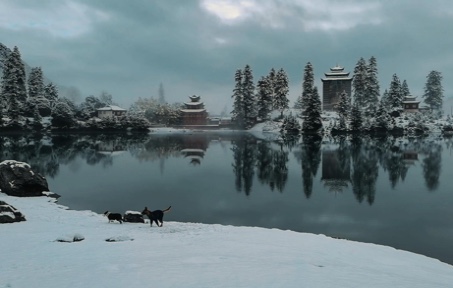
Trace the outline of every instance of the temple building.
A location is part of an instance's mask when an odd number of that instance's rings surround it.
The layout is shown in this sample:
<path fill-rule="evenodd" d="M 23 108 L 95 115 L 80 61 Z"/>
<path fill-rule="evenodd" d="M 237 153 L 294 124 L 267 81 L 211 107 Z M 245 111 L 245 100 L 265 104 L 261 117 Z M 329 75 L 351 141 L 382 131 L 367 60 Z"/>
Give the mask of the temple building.
<path fill-rule="evenodd" d="M 419 110 L 419 105 L 421 101 L 416 100 L 417 96 L 407 95 L 402 102 L 403 104 L 404 113 L 405 112 L 418 112 Z"/>
<path fill-rule="evenodd" d="M 324 73 L 326 77 L 321 79 L 323 83 L 323 111 L 336 111 L 336 105 L 339 101 L 340 95 L 344 90 L 350 97 L 351 95 L 352 77 L 349 76 L 350 72 L 344 72 L 344 68 L 337 65 L 337 66 L 330 68 L 330 72 Z"/>
<path fill-rule="evenodd" d="M 201 96 L 194 95 L 189 97 L 191 101 L 184 103 L 184 108 L 181 109 L 182 119 L 182 125 L 207 125 L 207 117 L 208 113 L 204 107 L 204 103 L 200 101 Z"/>

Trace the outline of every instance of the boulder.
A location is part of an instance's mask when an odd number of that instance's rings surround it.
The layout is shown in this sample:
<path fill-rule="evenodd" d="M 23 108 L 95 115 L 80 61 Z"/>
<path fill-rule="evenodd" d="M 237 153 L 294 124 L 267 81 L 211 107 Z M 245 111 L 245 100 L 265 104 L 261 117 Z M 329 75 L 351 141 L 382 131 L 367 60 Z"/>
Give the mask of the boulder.
<path fill-rule="evenodd" d="M 124 222 L 141 223 L 145 223 L 144 217 L 143 216 L 140 212 L 136 211 L 126 211 L 124 215 L 123 220 Z"/>
<path fill-rule="evenodd" d="M 47 180 L 43 176 L 38 173 L 36 173 L 31 169 L 30 165 L 24 162 L 20 162 L 13 160 L 6 160 L 0 163 L 0 188 L 2 192 L 8 195 L 21 197 L 38 196 L 43 196 L 45 191 L 49 191 Z"/>
<path fill-rule="evenodd" d="M 0 224 L 9 223 L 19 222 L 22 221 L 26 221 L 24 215 L 12 206 L 3 201 L 0 201 Z"/>

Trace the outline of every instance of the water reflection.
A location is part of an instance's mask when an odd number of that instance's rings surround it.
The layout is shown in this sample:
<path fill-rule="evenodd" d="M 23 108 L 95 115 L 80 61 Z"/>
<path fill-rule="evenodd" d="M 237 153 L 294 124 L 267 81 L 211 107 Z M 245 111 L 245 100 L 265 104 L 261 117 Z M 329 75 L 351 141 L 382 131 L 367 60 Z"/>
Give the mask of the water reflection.
<path fill-rule="evenodd" d="M 391 187 L 395 188 L 399 182 L 403 183 L 410 168 L 420 162 L 426 187 L 430 192 L 438 189 L 441 164 L 442 142 L 388 137 L 383 138 L 355 137 L 348 139 L 343 136 L 326 140 L 314 135 L 305 135 L 297 142 L 293 139 L 275 142 L 260 140 L 248 134 L 226 134 L 222 135 L 198 133 L 187 135 L 127 135 L 123 134 L 91 135 L 79 135 L 65 134 L 50 136 L 11 135 L 0 137 L 0 150 L 3 159 L 13 159 L 30 163 L 34 169 L 46 176 L 54 177 L 58 175 L 59 165 L 69 163 L 78 157 L 85 160 L 87 165 L 99 165 L 105 168 L 113 165 L 114 156 L 127 152 L 140 161 L 159 161 L 161 174 L 165 173 L 165 163 L 168 159 L 181 157 L 194 166 L 201 165 L 211 142 L 220 140 L 230 142 L 232 154 L 231 166 L 235 177 L 235 189 L 248 195 L 252 192 L 255 176 L 261 184 L 268 185 L 271 190 L 283 193 L 288 179 L 288 164 L 291 154 L 300 166 L 301 172 L 302 189 L 307 199 L 313 194 L 313 182 L 321 166 L 321 181 L 328 191 L 339 193 L 351 189 L 358 202 L 374 203 L 376 195 L 376 184 L 380 170 L 387 174 Z M 449 148 L 451 142 L 446 141 Z"/>

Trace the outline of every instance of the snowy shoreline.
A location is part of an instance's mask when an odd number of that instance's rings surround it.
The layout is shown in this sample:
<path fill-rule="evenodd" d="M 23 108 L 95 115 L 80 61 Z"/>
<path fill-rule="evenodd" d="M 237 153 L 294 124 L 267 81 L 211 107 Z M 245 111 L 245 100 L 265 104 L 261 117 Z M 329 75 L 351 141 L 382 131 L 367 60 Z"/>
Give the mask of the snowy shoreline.
<path fill-rule="evenodd" d="M 172 287 L 386 287 L 449 287 L 453 281 L 453 267 L 436 259 L 384 246 L 331 238 L 320 235 L 254 227 L 236 227 L 195 223 L 165 222 L 163 228 L 135 223 L 109 223 L 105 217 L 91 211 L 76 211 L 55 203 L 55 199 L 46 197 L 23 198 L 13 197 L 0 193 L 0 199 L 14 206 L 24 214 L 28 221 L 12 224 L 0 224 L 0 254 L 3 258 L 0 262 L 0 287 L 141 287 L 145 286 Z M 61 243 L 58 239 L 67 239 L 74 236 L 83 237 L 83 242 Z M 105 242 L 109 238 L 119 242 Z"/>

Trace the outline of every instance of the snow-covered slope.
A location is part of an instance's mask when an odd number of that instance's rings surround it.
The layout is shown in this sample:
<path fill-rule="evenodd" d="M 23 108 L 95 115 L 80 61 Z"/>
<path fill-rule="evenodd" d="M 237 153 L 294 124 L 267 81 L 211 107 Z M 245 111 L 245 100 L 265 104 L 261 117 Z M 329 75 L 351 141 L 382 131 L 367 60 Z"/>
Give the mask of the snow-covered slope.
<path fill-rule="evenodd" d="M 27 216 L 27 222 L 0 225 L 0 287 L 110 287 L 271 287 L 358 287 L 362 288 L 385 287 L 451 287 L 453 280 L 453 267 L 434 259 L 388 247 L 330 238 L 326 236 L 252 227 L 237 227 L 191 223 L 165 222 L 162 229 L 148 224 L 110 223 L 104 216 L 88 211 L 78 211 L 68 210 L 46 197 L 32 198 L 15 198 L 0 193 L 0 199 L 14 206 Z M 74 235 L 85 240 L 80 242 L 64 243 L 56 240 L 73 239 Z M 170 213 L 178 213 L 178 207 L 174 207 Z M 105 242 L 106 238 L 120 242 Z"/>

